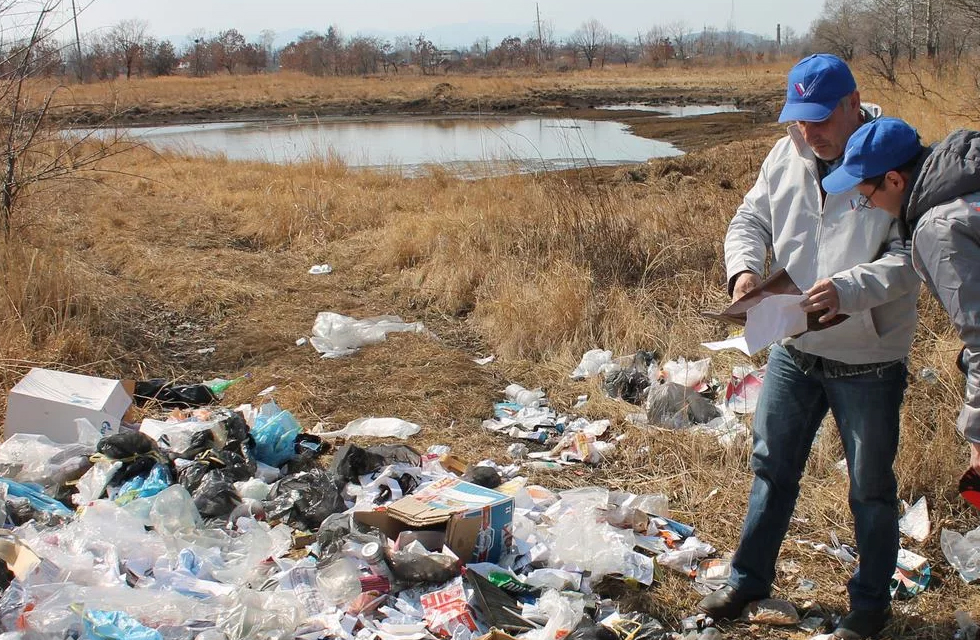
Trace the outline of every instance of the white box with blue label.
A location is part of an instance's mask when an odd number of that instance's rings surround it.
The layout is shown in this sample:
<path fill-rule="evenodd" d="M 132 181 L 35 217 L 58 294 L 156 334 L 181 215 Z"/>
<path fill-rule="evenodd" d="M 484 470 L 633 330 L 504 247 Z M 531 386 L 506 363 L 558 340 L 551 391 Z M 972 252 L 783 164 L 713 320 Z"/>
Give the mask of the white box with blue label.
<path fill-rule="evenodd" d="M 447 477 L 426 486 L 417 492 L 394 502 L 386 508 L 354 513 L 357 520 L 380 529 L 390 538 L 395 539 L 402 530 L 445 530 L 446 544 L 464 562 L 497 562 L 511 544 L 514 502 L 511 496 L 455 478 Z"/>
<path fill-rule="evenodd" d="M 15 433 L 41 434 L 58 443 L 71 443 L 77 440 L 77 431 L 74 421 L 79 418 L 87 418 L 103 437 L 118 432 L 123 417 L 132 403 L 132 398 L 120 381 L 38 368 L 33 368 L 15 385 L 8 395 L 7 410 L 3 433 L 6 438 Z"/>

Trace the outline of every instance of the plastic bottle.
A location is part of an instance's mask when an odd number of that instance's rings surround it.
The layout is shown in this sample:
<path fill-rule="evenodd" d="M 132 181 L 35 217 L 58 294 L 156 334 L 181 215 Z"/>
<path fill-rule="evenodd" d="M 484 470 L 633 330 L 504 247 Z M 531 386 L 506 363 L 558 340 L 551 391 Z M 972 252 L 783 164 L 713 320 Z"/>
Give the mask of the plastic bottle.
<path fill-rule="evenodd" d="M 247 379 L 250 378 L 250 374 L 247 373 L 231 380 L 220 378 L 213 379 L 205 382 L 203 384 L 208 387 L 213 394 L 220 397 L 226 390 L 235 384 Z"/>
<path fill-rule="evenodd" d="M 920 371 L 919 378 L 928 384 L 932 385 L 936 384 L 939 380 L 938 374 L 935 369 L 928 368 L 924 368 Z"/>
<path fill-rule="evenodd" d="M 539 389 L 533 391 L 529 390 L 518 384 L 514 383 L 507 386 L 504 391 L 506 399 L 526 407 L 537 408 L 542 406 L 545 392 Z"/>

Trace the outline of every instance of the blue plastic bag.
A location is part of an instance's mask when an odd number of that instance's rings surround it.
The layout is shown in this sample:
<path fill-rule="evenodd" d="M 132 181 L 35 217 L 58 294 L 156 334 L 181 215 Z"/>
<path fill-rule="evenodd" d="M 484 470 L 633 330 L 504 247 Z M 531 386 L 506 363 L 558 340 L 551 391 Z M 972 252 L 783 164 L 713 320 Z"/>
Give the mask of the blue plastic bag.
<path fill-rule="evenodd" d="M 124 505 L 134 500 L 153 496 L 168 488 L 173 483 L 169 469 L 164 464 L 156 463 L 147 476 L 135 476 L 120 486 L 115 500 L 117 504 Z"/>
<path fill-rule="evenodd" d="M 301 429 L 300 425 L 289 411 L 282 410 L 273 402 L 268 402 L 262 406 L 255 420 L 255 425 L 250 431 L 255 443 L 255 457 L 264 464 L 279 467 L 295 456 L 294 446 L 297 436 Z"/>
<path fill-rule="evenodd" d="M 65 505 L 44 493 L 41 487 L 37 485 L 20 483 L 9 479 L 0 477 L 0 482 L 7 484 L 7 495 L 10 497 L 19 497 L 26 498 L 34 509 L 63 514 L 71 514 L 72 510 L 68 509 Z"/>
<path fill-rule="evenodd" d="M 86 637 L 92 640 L 164 640 L 160 632 L 144 625 L 134 618 L 125 613 L 117 611 L 87 610 L 82 616 L 84 623 Z"/>

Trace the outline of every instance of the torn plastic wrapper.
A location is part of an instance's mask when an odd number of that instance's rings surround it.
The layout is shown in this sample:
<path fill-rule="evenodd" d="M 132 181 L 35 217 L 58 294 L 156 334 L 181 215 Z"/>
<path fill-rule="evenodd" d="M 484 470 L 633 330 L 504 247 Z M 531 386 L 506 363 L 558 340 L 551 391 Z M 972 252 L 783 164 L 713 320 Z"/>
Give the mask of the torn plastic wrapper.
<path fill-rule="evenodd" d="M 478 632 L 478 626 L 468 603 L 461 578 L 457 578 L 442 589 L 423 594 L 421 598 L 421 603 L 425 613 L 424 618 L 429 629 L 441 636 L 449 638 L 453 637 L 457 627 L 462 627 L 471 632 Z"/>
<path fill-rule="evenodd" d="M 765 366 L 762 369 L 751 371 L 746 368 L 737 368 L 733 371 L 732 376 L 727 385 L 725 393 L 725 406 L 736 414 L 744 415 L 754 413 L 762 389 L 765 372 Z"/>
<path fill-rule="evenodd" d="M 931 568 L 926 558 L 901 548 L 898 555 L 896 570 L 891 580 L 890 589 L 893 599 L 911 598 L 919 594 L 927 588 L 931 579 Z"/>

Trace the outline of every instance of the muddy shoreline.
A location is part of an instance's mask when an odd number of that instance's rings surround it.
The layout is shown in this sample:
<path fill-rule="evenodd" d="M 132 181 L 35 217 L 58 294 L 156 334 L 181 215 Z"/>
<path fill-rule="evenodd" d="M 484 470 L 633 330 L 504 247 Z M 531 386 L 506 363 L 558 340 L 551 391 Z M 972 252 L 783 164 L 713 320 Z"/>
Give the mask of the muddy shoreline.
<path fill-rule="evenodd" d="M 598 120 L 613 120 L 627 124 L 635 135 L 669 142 L 686 151 L 690 151 L 773 132 L 775 117 L 774 106 L 781 97 L 770 92 L 734 94 L 720 89 L 691 88 L 589 90 L 583 89 L 532 91 L 520 96 L 504 96 L 491 99 L 458 96 L 451 83 L 440 83 L 426 98 L 400 101 L 396 99 L 372 100 L 327 101 L 320 104 L 275 102 L 265 104 L 180 107 L 159 106 L 155 107 L 132 106 L 109 118 L 99 109 L 77 110 L 61 114 L 58 118 L 70 126 L 156 126 L 236 121 L 257 121 L 293 118 L 380 116 L 388 115 L 411 116 L 533 115 Z M 656 112 L 598 109 L 605 105 L 623 105 L 632 103 L 676 105 L 735 104 L 741 111 L 680 118 L 664 118 Z"/>

